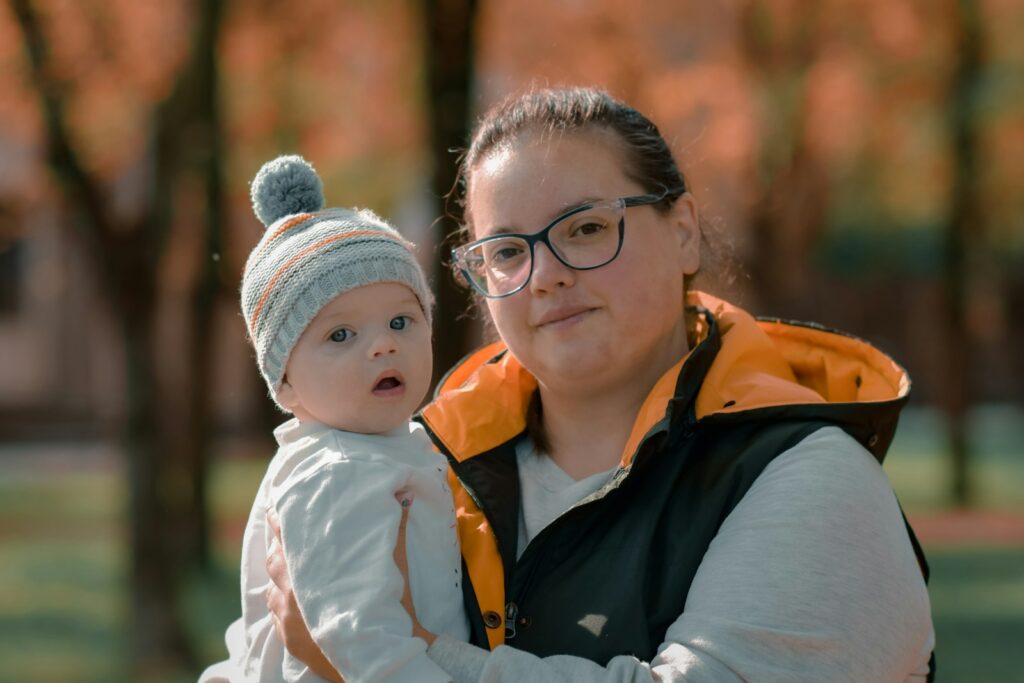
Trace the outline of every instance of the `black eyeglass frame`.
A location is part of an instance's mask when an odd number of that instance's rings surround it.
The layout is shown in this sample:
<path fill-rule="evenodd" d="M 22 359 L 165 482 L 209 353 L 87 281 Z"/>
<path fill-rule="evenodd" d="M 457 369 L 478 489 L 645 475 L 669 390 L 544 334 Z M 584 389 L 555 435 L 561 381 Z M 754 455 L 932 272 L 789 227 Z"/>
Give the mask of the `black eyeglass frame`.
<path fill-rule="evenodd" d="M 606 201 L 592 202 L 576 207 L 557 217 L 541 230 L 533 234 L 505 233 L 490 236 L 451 249 L 452 262 L 462 274 L 464 280 L 475 290 L 486 298 L 497 299 L 509 297 L 525 288 L 532 278 L 534 266 L 535 247 L 536 243 L 543 243 L 559 262 L 571 269 L 579 271 L 593 270 L 607 265 L 616 259 L 621 251 L 624 238 L 625 215 L 624 210 L 629 207 L 657 204 L 669 197 L 677 198 L 685 192 L 685 188 L 673 188 L 662 193 L 628 196 Z M 550 231 L 557 225 L 566 219 L 602 204 L 613 204 L 620 201 L 623 211 L 618 227 L 618 244 L 613 255 L 603 262 L 593 266 L 577 267 L 567 262 L 553 246 L 549 240 Z M 499 294 L 490 294 L 475 282 L 465 265 L 465 253 L 471 248 L 492 241 L 517 237 L 527 243 L 530 251 L 530 271 L 522 284 L 507 293 Z"/>

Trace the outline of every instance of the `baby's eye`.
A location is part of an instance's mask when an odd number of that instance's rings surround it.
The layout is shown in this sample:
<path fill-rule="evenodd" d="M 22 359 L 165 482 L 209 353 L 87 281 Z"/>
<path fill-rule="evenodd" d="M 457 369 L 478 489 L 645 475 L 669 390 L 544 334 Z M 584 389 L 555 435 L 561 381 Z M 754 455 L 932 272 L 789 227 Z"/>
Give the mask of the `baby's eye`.
<path fill-rule="evenodd" d="M 331 333 L 329 337 L 331 341 L 340 343 L 346 341 L 356 334 L 350 330 L 342 328 Z"/>
<path fill-rule="evenodd" d="M 412 320 L 407 316 L 402 315 L 394 317 L 390 322 L 390 328 L 393 330 L 397 330 L 399 331 L 405 329 Z"/>

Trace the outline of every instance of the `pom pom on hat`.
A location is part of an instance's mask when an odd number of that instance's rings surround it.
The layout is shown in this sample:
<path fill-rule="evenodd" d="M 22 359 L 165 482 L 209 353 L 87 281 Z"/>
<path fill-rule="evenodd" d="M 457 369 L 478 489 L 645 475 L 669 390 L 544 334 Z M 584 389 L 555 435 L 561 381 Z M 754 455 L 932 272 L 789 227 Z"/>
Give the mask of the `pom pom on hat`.
<path fill-rule="evenodd" d="M 251 184 L 251 195 L 254 211 L 261 222 L 268 227 L 280 219 L 290 215 L 320 211 L 325 204 L 322 182 L 313 167 L 301 157 L 296 155 L 279 157 L 263 165 Z"/>

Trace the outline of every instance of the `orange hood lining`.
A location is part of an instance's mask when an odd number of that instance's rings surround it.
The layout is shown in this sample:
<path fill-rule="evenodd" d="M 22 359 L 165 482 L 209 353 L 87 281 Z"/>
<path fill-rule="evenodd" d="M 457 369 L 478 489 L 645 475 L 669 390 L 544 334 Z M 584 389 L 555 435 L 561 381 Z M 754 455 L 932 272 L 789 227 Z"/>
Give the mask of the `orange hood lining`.
<path fill-rule="evenodd" d="M 756 320 L 744 311 L 707 294 L 696 293 L 697 300 L 714 315 L 719 323 L 722 347 L 706 377 L 697 398 L 697 418 L 714 413 L 732 413 L 775 406 L 825 402 L 838 403 L 889 401 L 905 397 L 911 384 L 905 370 L 889 357 L 865 341 L 817 326 L 772 320 Z"/>

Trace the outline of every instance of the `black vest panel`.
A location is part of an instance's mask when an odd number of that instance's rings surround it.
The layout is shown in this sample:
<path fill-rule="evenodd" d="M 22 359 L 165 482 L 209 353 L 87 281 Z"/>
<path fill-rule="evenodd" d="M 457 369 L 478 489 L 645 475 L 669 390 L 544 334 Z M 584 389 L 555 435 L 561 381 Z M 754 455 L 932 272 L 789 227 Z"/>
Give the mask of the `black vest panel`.
<path fill-rule="evenodd" d="M 506 644 L 539 655 L 572 654 L 603 664 L 616 655 L 628 654 L 650 662 L 670 625 L 682 614 L 691 582 L 710 543 L 722 523 L 770 461 L 823 425 L 819 422 L 772 420 L 725 424 L 701 423 L 672 435 L 664 431 L 649 438 L 637 453 L 632 470 L 620 486 L 601 499 L 576 507 L 547 527 L 533 540 L 518 562 L 514 561 L 519 501 L 517 475 L 503 478 L 502 504 L 487 506 L 492 518 L 506 570 Z M 474 481 L 472 459 L 460 467 L 467 483 Z M 509 464 L 511 447 L 496 458 Z"/>

